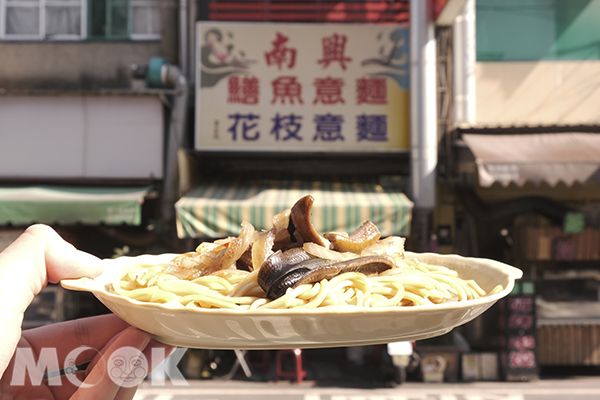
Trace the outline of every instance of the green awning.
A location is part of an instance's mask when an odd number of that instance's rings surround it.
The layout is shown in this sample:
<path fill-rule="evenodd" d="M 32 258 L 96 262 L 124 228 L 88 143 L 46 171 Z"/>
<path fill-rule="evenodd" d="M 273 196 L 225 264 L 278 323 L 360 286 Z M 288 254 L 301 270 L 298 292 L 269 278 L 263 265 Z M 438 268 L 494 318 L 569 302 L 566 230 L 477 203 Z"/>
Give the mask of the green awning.
<path fill-rule="evenodd" d="M 225 180 L 221 178 L 202 183 L 193 189 L 176 203 L 177 229 L 179 238 L 196 237 L 204 237 L 217 238 L 240 234 L 242 221 L 247 220 L 257 229 L 270 229 L 272 225 L 272 216 L 290 207 L 300 198 L 308 194 L 312 195 L 315 199 L 312 211 L 312 221 L 316 230 L 321 233 L 336 231 L 354 232 L 365 220 L 370 220 L 377 225 L 383 236 L 396 235 L 405 236 L 409 233 L 413 204 L 397 187 L 382 185 L 377 179 L 321 181 L 281 180 L 269 180 L 259 179 L 253 180 L 231 179 Z"/>
<path fill-rule="evenodd" d="M 0 188 L 0 225 L 28 225 L 33 223 L 58 224 L 71 224 L 75 223 L 117 225 L 123 224 L 136 225 L 141 224 L 141 206 L 151 187 L 116 187 L 62 186 L 5 186 Z"/>

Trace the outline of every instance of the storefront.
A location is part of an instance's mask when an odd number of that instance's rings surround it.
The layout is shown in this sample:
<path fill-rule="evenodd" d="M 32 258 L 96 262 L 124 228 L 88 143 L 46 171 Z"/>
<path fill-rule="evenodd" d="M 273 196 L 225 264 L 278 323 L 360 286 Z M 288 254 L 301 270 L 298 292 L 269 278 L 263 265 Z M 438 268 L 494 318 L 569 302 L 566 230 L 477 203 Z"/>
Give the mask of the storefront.
<path fill-rule="evenodd" d="M 520 300 L 504 303 L 515 305 L 517 312 L 511 320 L 503 319 L 509 315 L 507 308 L 486 314 L 482 320 L 465 328 L 474 347 L 506 350 L 501 354 L 505 366 L 533 370 L 550 366 L 596 365 L 598 313 L 597 250 L 599 237 L 598 137 L 600 122 L 597 111 L 599 56 L 593 44 L 595 32 L 590 25 L 597 16 L 598 1 L 576 4 L 527 0 L 517 4 L 478 0 L 466 21 L 470 21 L 471 31 L 454 30 L 453 51 L 448 55 L 467 63 L 455 71 L 452 81 L 454 115 L 449 118 L 440 153 L 444 170 L 441 176 L 440 195 L 435 221 L 439 250 L 496 259 L 523 269 L 526 289 L 514 295 Z M 511 322 L 516 334 L 512 341 L 493 334 L 499 326 L 508 327 Z M 535 300 L 533 307 L 529 304 L 531 295 Z M 516 357 L 503 357 L 510 352 Z"/>
<path fill-rule="evenodd" d="M 462 179 L 458 190 L 460 200 L 457 207 L 472 220 L 473 235 L 489 245 L 476 246 L 480 256 L 495 258 L 516 266 L 524 271 L 523 283 L 530 286 L 529 294 L 536 301 L 529 308 L 535 317 L 535 324 L 522 317 L 506 322 L 508 329 L 513 322 L 518 340 L 512 350 L 507 342 L 508 350 L 522 355 L 505 361 L 517 369 L 572 365 L 598 365 L 598 328 L 599 324 L 598 301 L 598 246 L 600 239 L 598 214 L 600 209 L 598 177 L 600 153 L 600 137 L 593 127 L 580 127 L 575 131 L 557 126 L 496 129 L 475 128 L 459 130 L 456 137 L 457 170 Z M 524 356 L 529 351 L 531 358 Z"/>
<path fill-rule="evenodd" d="M 180 199 L 176 202 L 177 234 L 191 243 L 239 234 L 242 220 L 249 220 L 258 230 L 272 227 L 271 217 L 289 207 L 304 194 L 314 195 L 313 221 L 317 231 L 343 231 L 351 233 L 366 219 L 375 222 L 384 236 L 398 235 L 407 237 L 407 248 L 412 247 L 415 207 L 422 207 L 417 229 L 426 237 L 432 224 L 427 213 L 436 208 L 437 118 L 437 101 L 434 22 L 430 20 L 418 31 L 420 36 L 414 43 L 409 36 L 408 2 L 350 2 L 346 4 L 333 2 L 244 3 L 222 3 L 215 0 L 200 13 L 204 20 L 198 23 L 195 36 L 195 114 L 194 143 L 192 148 L 180 152 Z M 450 26 L 466 1 L 432 2 L 438 24 Z M 421 9 L 423 19 L 431 17 L 423 3 L 415 2 Z M 410 42 L 423 46 L 411 55 Z M 418 87 L 416 92 L 409 91 L 409 83 Z M 458 363 L 453 370 L 459 376 Z"/>
<path fill-rule="evenodd" d="M 367 219 L 377 224 L 384 235 L 409 235 L 413 203 L 405 195 L 410 135 L 409 112 L 408 27 L 396 25 L 351 25 L 240 23 L 199 22 L 197 28 L 196 121 L 194 149 L 186 155 L 192 161 L 185 175 L 190 177 L 189 191 L 176 203 L 178 235 L 182 238 L 197 237 L 217 238 L 240 233 L 242 219 L 246 219 L 259 229 L 270 229 L 272 216 L 288 208 L 302 195 L 311 194 L 315 197 L 314 220 L 319 231 L 354 231 Z"/>
<path fill-rule="evenodd" d="M 330 22 L 351 22 L 331 20 L 324 24 L 313 15 L 304 22 L 292 24 L 274 23 L 200 21 L 196 27 L 195 125 L 193 149 L 180 153 L 180 187 L 182 195 L 175 205 L 178 237 L 193 242 L 239 235 L 244 219 L 258 230 L 271 229 L 274 215 L 289 208 L 304 195 L 311 194 L 315 200 L 312 210 L 312 222 L 317 232 L 353 232 L 366 220 L 372 221 L 384 236 L 396 235 L 410 238 L 413 204 L 406 194 L 409 185 L 410 157 L 409 28 L 393 19 L 380 19 L 381 24 L 335 24 Z M 394 5 L 369 3 L 365 6 L 383 6 L 380 15 L 400 19 L 404 14 L 398 12 L 399 3 Z M 353 16 L 364 18 L 371 14 L 352 3 L 343 14 L 350 20 Z M 269 4 L 261 12 L 269 12 L 271 7 L 328 7 L 334 4 Z M 213 3 L 213 17 L 218 16 L 225 4 Z M 335 354 L 344 363 L 344 348 Z M 308 13 L 270 15 L 299 17 Z M 342 15 L 332 12 L 323 15 Z"/>

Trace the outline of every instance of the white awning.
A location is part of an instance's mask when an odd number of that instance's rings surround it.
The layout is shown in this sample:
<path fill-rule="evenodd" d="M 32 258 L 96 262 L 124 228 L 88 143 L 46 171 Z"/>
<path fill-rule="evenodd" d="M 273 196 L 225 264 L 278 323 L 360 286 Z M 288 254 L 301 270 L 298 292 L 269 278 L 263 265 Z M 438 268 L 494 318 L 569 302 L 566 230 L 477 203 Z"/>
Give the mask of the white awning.
<path fill-rule="evenodd" d="M 585 183 L 591 180 L 600 183 L 600 134 L 592 133 L 546 133 L 542 134 L 463 134 L 462 138 L 473 153 L 478 170 L 479 184 L 484 187 L 488 187 L 497 182 L 505 187 L 512 182 L 519 186 L 529 182 L 536 184 L 546 181 L 551 187 L 561 182 L 569 186 L 576 182 Z"/>

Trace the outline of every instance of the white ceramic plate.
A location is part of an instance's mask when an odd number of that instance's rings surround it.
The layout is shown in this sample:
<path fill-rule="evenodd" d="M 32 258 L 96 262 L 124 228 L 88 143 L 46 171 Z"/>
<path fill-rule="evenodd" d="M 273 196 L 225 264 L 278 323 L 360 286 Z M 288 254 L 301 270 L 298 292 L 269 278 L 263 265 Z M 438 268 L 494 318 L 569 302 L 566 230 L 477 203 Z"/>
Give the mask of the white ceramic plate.
<path fill-rule="evenodd" d="M 157 263 L 170 260 L 175 255 L 165 254 L 156 256 L 122 257 L 112 260 L 104 260 L 105 271 L 100 277 L 93 279 L 64 280 L 60 283 L 67 289 L 87 291 L 91 292 L 112 311 L 128 323 L 152 334 L 160 342 L 182 347 L 214 349 L 276 349 L 348 346 L 418 340 L 442 335 L 478 316 L 513 289 L 515 279 L 521 278 L 522 270 L 491 260 L 428 253 L 416 254 L 406 252 L 407 259 L 417 257 L 423 262 L 445 266 L 459 271 L 459 276 L 465 279 L 475 279 L 484 290 L 489 291 L 497 285 L 502 285 L 504 289 L 496 294 L 460 303 L 446 303 L 440 305 L 374 309 L 353 309 L 349 307 L 331 307 L 309 310 L 260 310 L 242 311 L 226 309 L 193 309 L 168 305 L 146 303 L 119 296 L 106 290 L 116 273 L 124 267 L 133 263 Z"/>

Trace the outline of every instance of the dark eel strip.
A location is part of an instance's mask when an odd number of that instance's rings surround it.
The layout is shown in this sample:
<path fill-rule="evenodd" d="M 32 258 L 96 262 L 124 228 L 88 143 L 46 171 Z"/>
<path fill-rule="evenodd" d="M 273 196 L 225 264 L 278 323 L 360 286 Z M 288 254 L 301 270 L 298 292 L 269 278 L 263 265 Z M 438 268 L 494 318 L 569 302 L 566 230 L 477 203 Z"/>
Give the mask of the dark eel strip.
<path fill-rule="evenodd" d="M 302 284 L 314 283 L 325 279 L 329 279 L 346 272 L 359 272 L 367 275 L 378 274 L 394 267 L 394 261 L 386 256 L 373 255 L 375 256 L 366 256 L 344 261 L 336 261 L 321 259 L 317 259 L 313 260 L 309 263 L 290 268 L 285 272 L 274 279 L 269 279 L 273 283 L 266 288 L 262 287 L 267 292 L 267 297 L 273 300 L 284 295 L 289 288 L 294 288 Z"/>
<path fill-rule="evenodd" d="M 282 275 L 281 275 L 265 290 L 268 298 L 275 299 L 285 294 L 286 290 L 291 287 L 296 287 L 302 279 L 313 271 L 317 269 L 323 268 L 335 262 L 334 260 L 328 260 L 317 258 L 308 260 L 292 266 Z"/>
<path fill-rule="evenodd" d="M 293 248 L 284 252 L 280 250 L 277 251 L 267 258 L 267 259 L 260 268 L 257 278 L 257 281 L 260 287 L 266 292 L 276 280 L 287 272 L 296 265 L 314 258 L 301 248 Z"/>

